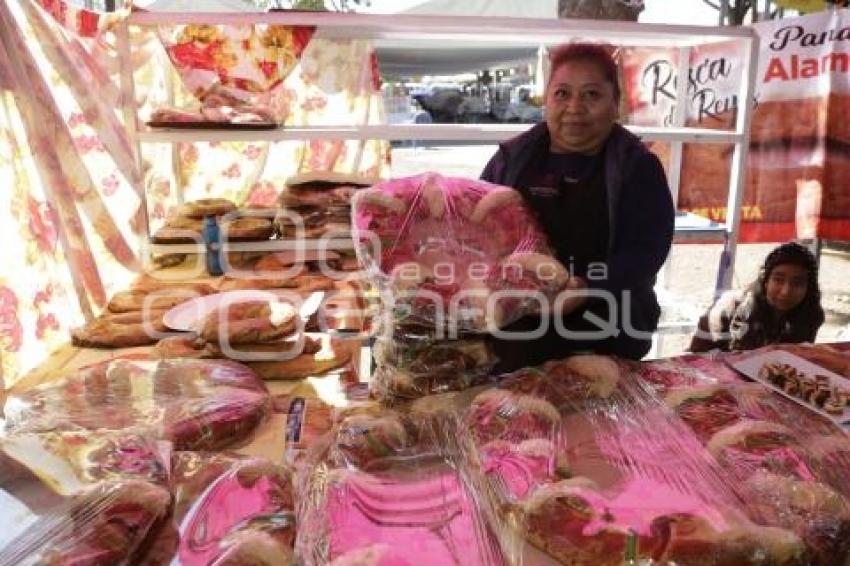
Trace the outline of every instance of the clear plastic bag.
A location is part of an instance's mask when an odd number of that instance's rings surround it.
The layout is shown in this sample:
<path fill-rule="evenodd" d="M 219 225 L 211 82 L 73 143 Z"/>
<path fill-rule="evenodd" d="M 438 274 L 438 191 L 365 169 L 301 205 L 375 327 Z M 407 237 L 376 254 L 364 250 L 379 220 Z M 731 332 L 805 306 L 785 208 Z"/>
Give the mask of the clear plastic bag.
<path fill-rule="evenodd" d="M 115 481 L 104 481 L 85 488 L 73 496 L 53 502 L 53 506 L 46 512 L 24 512 L 19 514 L 16 521 L 4 520 L 4 528 L 13 530 L 23 525 L 25 530 L 7 544 L 0 544 L 0 562 L 3 566 L 38 565 L 123 565 L 137 562 L 146 549 L 146 545 L 167 515 L 170 508 L 170 496 L 167 488 L 140 480 L 126 479 Z M 8 501 L 4 501 L 0 516 L 10 512 Z M 38 507 L 29 501 L 30 509 Z"/>
<path fill-rule="evenodd" d="M 393 322 L 447 330 L 451 333 L 476 333 L 492 331 L 550 304 L 569 279 L 569 272 L 551 254 L 545 235 L 517 192 L 510 188 L 479 181 L 428 173 L 377 184 L 357 194 L 353 204 L 354 236 L 359 259 L 378 284 Z"/>
<path fill-rule="evenodd" d="M 133 563 L 144 553 L 148 543 L 170 510 L 171 500 L 168 490 L 171 444 L 151 438 L 149 429 L 140 428 L 118 431 L 53 430 L 0 437 L 0 539 L 0 565 L 35 564 L 103 565 Z"/>
<path fill-rule="evenodd" d="M 444 449 L 450 444 L 428 433 L 406 415 L 374 405 L 347 410 L 324 441 L 312 449 L 299 473 L 298 537 L 296 543 L 297 558 L 307 565 L 376 563 L 383 564 L 442 564 L 497 565 L 506 563 L 496 535 L 480 503 L 477 489 L 459 469 L 452 453 Z"/>
<path fill-rule="evenodd" d="M 432 394 L 462 390 L 487 381 L 490 372 L 497 362 L 497 357 L 484 337 L 469 337 L 457 340 L 436 340 L 429 333 L 408 329 L 398 329 L 392 338 L 380 337 L 376 339 L 373 349 L 377 367 L 370 382 L 370 391 L 374 397 L 388 402 L 403 399 L 412 399 Z"/>
<path fill-rule="evenodd" d="M 688 428 L 654 396 L 652 387 L 629 373 L 629 364 L 598 356 L 581 356 L 515 372 L 496 387 L 479 392 L 467 409 L 456 441 L 469 449 L 463 459 L 471 474 L 480 474 L 483 495 L 511 529 L 502 535 L 527 543 L 522 554 L 512 559 L 547 563 L 615 565 L 651 561 L 660 564 L 804 564 L 806 549 L 802 538 L 784 526 L 756 525 L 719 468 Z"/>
<path fill-rule="evenodd" d="M 174 507 L 171 519 L 164 527 L 145 558 L 145 563 L 190 566 L 241 564 L 289 565 L 294 563 L 292 547 L 295 539 L 295 519 L 291 472 L 289 467 L 260 458 L 220 453 L 176 452 L 173 457 L 172 486 Z"/>
<path fill-rule="evenodd" d="M 833 424 L 801 406 L 770 391 L 761 385 L 740 382 L 680 388 L 668 391 L 664 401 L 685 423 L 706 447 L 743 501 L 751 518 L 759 523 L 788 529 L 798 535 L 804 544 L 804 564 L 841 564 L 850 558 L 850 438 Z"/>
<path fill-rule="evenodd" d="M 102 481 L 137 480 L 167 486 L 169 467 L 170 443 L 155 440 L 147 429 L 130 429 L 121 431 L 59 430 L 20 434 L 0 437 L 0 479 L 3 483 L 12 482 L 22 482 L 37 485 L 37 492 L 47 489 L 60 496 L 72 496 Z"/>
<path fill-rule="evenodd" d="M 150 431 L 155 437 L 173 442 L 175 449 L 218 449 L 246 440 L 269 413 L 271 400 L 265 385 L 250 368 L 238 363 L 221 360 L 176 359 L 156 361 L 116 360 L 89 367 L 24 392 L 10 395 L 5 402 L 2 435 L 11 437 L 29 433 L 117 431 L 141 427 Z"/>

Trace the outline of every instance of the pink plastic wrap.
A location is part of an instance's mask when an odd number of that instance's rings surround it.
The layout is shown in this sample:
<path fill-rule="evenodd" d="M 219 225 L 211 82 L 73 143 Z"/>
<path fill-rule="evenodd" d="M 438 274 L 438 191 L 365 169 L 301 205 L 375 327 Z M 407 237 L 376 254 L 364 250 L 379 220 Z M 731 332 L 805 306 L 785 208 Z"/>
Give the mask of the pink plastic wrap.
<path fill-rule="evenodd" d="M 31 433 L 50 433 L 56 431 L 116 431 L 132 428 L 145 428 L 157 437 L 174 443 L 175 449 L 217 449 L 242 441 L 249 437 L 271 408 L 271 400 L 265 385 L 249 367 L 230 361 L 177 359 L 156 361 L 116 360 L 88 368 L 7 398 L 4 409 L 3 434 L 8 437 Z"/>
<path fill-rule="evenodd" d="M 497 388 L 481 391 L 466 409 L 457 438 L 462 447 L 468 435 L 470 451 L 464 459 L 472 473 L 481 475 L 482 492 L 512 529 L 503 535 L 527 542 L 522 559 L 532 563 L 615 565 L 645 561 L 661 564 L 693 565 L 804 564 L 808 549 L 802 538 L 785 526 L 756 524 L 718 466 L 691 432 L 653 393 L 653 389 L 629 373 L 630 364 L 599 356 L 578 356 L 510 374 Z"/>
<path fill-rule="evenodd" d="M 227 454 L 176 452 L 173 457 L 172 488 L 175 503 L 172 516 L 145 557 L 146 564 L 171 564 L 175 566 L 193 566 L 249 564 L 284 566 L 294 563 L 292 548 L 295 538 L 295 519 L 291 472 L 288 467 L 259 458 Z"/>
<path fill-rule="evenodd" d="M 481 507 L 477 490 L 458 469 L 452 455 L 442 450 L 447 444 L 439 441 L 405 415 L 377 406 L 369 406 L 345 412 L 323 444 L 314 447 L 299 474 L 298 537 L 296 543 L 297 558 L 307 565 L 346 564 L 415 565 L 497 565 L 506 563 L 495 534 Z"/>
<path fill-rule="evenodd" d="M 556 293 L 563 289 L 569 278 L 568 270 L 552 257 L 545 235 L 517 192 L 509 188 L 470 179 L 447 177 L 429 173 L 381 183 L 358 193 L 354 201 L 354 232 L 359 258 L 379 284 L 394 322 L 461 332 L 484 332 L 501 327 L 552 302 Z"/>

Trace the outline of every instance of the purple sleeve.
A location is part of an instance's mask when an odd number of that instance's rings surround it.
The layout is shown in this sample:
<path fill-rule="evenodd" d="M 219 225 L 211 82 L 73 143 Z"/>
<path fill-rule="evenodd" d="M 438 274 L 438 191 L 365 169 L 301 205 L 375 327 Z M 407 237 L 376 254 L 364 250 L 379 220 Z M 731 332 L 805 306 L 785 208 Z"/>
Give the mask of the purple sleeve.
<path fill-rule="evenodd" d="M 666 259 L 672 244 L 675 212 L 670 191 L 663 168 L 655 155 L 647 152 L 641 156 L 626 175 L 616 216 L 615 239 L 607 264 L 607 279 L 588 280 L 589 288 L 617 291 L 642 287 L 652 287 L 656 275 Z"/>
<path fill-rule="evenodd" d="M 480 176 L 480 180 L 498 184 L 502 183 L 504 164 L 505 160 L 503 155 L 503 151 L 500 147 L 486 165 Z"/>

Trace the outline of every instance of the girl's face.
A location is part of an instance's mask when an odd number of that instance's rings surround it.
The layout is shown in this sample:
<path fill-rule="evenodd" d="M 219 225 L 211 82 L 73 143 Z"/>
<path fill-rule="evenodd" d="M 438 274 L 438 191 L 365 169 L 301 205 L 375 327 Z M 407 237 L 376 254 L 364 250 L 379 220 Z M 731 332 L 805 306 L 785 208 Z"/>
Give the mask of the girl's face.
<path fill-rule="evenodd" d="M 550 78 L 545 102 L 546 108 L 545 116 L 551 139 L 551 151 L 558 153 L 577 152 L 592 154 L 598 152 L 609 134 L 618 115 L 618 106 L 613 87 L 596 64 L 584 61 L 570 61 L 558 67 Z"/>
<path fill-rule="evenodd" d="M 804 267 L 793 264 L 779 264 L 772 269 L 766 282 L 766 298 L 769 305 L 780 312 L 786 312 L 792 310 L 802 302 L 806 295 L 808 288 L 808 272 Z"/>

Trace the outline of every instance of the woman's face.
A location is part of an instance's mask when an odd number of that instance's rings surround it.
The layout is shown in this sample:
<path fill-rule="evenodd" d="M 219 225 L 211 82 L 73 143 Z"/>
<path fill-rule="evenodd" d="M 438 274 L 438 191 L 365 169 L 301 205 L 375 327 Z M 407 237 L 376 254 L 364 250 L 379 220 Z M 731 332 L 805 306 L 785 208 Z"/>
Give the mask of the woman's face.
<path fill-rule="evenodd" d="M 808 288 L 808 272 L 804 267 L 793 264 L 780 264 L 772 269 L 766 282 L 766 298 L 769 305 L 780 312 L 790 311 L 801 303 L 806 295 Z"/>
<path fill-rule="evenodd" d="M 606 80 L 602 72 L 595 63 L 584 61 L 572 61 L 561 65 L 553 72 L 548 85 L 545 106 L 546 121 L 551 139 L 550 150 L 557 153 L 574 152 L 593 154 L 600 150 L 610 132 L 618 114 L 618 107 L 613 85 Z"/>

